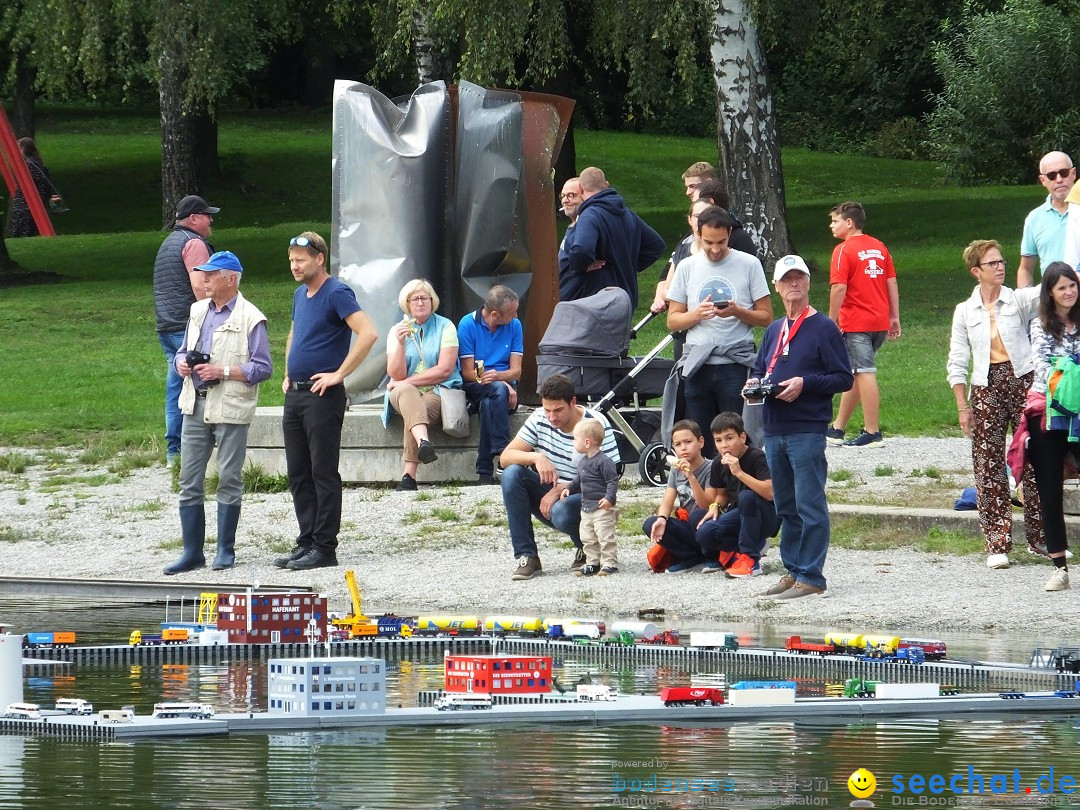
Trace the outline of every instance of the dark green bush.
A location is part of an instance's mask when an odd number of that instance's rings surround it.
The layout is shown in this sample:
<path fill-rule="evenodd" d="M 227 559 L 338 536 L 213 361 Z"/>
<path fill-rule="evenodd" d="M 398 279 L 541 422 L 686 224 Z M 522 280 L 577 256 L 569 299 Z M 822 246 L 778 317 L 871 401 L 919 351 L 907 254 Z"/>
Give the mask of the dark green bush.
<path fill-rule="evenodd" d="M 1077 112 L 1080 107 L 1080 74 L 1077 69 L 1077 17 L 1033 0 L 1010 0 L 1000 12 L 971 14 L 948 33 L 947 39 L 935 46 L 934 57 L 944 88 L 935 98 L 936 107 L 928 119 L 932 155 L 944 163 L 949 179 L 960 184 L 1011 183 L 1034 179 L 1038 156 L 1051 149 L 1070 151 L 1075 139 Z"/>
<path fill-rule="evenodd" d="M 929 155 L 929 145 L 925 138 L 925 127 L 913 117 L 905 116 L 895 121 L 887 123 L 876 133 L 869 147 L 872 156 L 909 160 L 925 160 Z"/>

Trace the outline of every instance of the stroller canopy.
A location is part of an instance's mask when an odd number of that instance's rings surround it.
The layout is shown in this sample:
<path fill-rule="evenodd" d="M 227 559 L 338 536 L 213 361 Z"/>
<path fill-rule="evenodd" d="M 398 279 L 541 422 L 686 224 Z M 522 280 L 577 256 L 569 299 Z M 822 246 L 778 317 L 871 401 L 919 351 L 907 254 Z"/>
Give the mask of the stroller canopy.
<path fill-rule="evenodd" d="M 539 345 L 541 355 L 559 355 L 621 357 L 628 357 L 633 314 L 630 297 L 626 291 L 617 287 L 608 287 L 591 296 L 576 300 L 560 302 L 556 305 L 550 322 Z"/>

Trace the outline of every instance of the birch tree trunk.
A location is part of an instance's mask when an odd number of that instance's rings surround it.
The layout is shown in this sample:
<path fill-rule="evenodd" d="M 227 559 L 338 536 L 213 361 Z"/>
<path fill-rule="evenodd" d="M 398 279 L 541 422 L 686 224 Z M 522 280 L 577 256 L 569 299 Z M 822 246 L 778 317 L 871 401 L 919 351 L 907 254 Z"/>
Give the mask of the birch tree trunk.
<path fill-rule="evenodd" d="M 413 43 L 413 51 L 417 68 L 418 86 L 439 80 L 445 80 L 448 86 L 451 82 L 453 69 L 447 54 L 432 31 L 428 19 L 428 10 L 422 2 L 415 7 L 412 15 Z"/>
<path fill-rule="evenodd" d="M 719 173 L 728 186 L 734 207 L 747 231 L 753 236 L 766 263 L 791 252 L 786 216 L 785 192 L 774 107 L 762 53 L 746 0 L 718 0 L 711 52 L 717 89 Z"/>

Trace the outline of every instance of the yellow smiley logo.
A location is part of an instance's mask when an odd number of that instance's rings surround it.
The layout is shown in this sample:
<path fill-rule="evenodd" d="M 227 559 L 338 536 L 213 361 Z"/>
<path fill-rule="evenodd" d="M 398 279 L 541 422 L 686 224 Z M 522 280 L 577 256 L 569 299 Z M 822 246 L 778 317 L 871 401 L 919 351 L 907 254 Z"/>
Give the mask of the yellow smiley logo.
<path fill-rule="evenodd" d="M 848 787 L 851 794 L 857 798 L 866 798 L 872 795 L 876 789 L 876 778 L 872 773 L 864 768 L 861 768 L 851 774 L 848 780 Z"/>

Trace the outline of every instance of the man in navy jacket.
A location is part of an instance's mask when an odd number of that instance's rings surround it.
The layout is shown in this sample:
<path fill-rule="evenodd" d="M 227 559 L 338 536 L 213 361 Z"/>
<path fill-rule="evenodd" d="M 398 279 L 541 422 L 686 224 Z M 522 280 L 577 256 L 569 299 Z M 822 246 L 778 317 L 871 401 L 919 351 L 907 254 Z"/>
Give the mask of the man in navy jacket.
<path fill-rule="evenodd" d="M 825 491 L 827 473 L 825 431 L 831 420 L 833 395 L 850 389 L 854 379 L 843 338 L 836 324 L 825 315 L 814 310 L 809 304 L 810 272 L 803 258 L 791 254 L 776 261 L 773 279 L 786 313 L 766 329 L 759 353 L 743 394 L 749 403 L 762 403 L 766 455 L 772 477 L 774 502 L 781 525 L 780 557 L 786 571 L 779 582 L 761 595 L 783 601 L 826 593 L 826 581 L 823 568 L 830 541 L 830 523 Z M 772 387 L 769 392 L 761 391 L 761 384 Z"/>
<path fill-rule="evenodd" d="M 582 171 L 580 180 L 584 202 L 580 206 L 572 240 L 567 246 L 569 268 L 560 276 L 560 299 L 573 300 L 589 296 L 608 286 L 617 286 L 627 291 L 635 308 L 638 300 L 637 275 L 665 253 L 666 247 L 661 236 L 625 205 L 623 198 L 608 185 L 602 171 L 594 166 Z"/>

